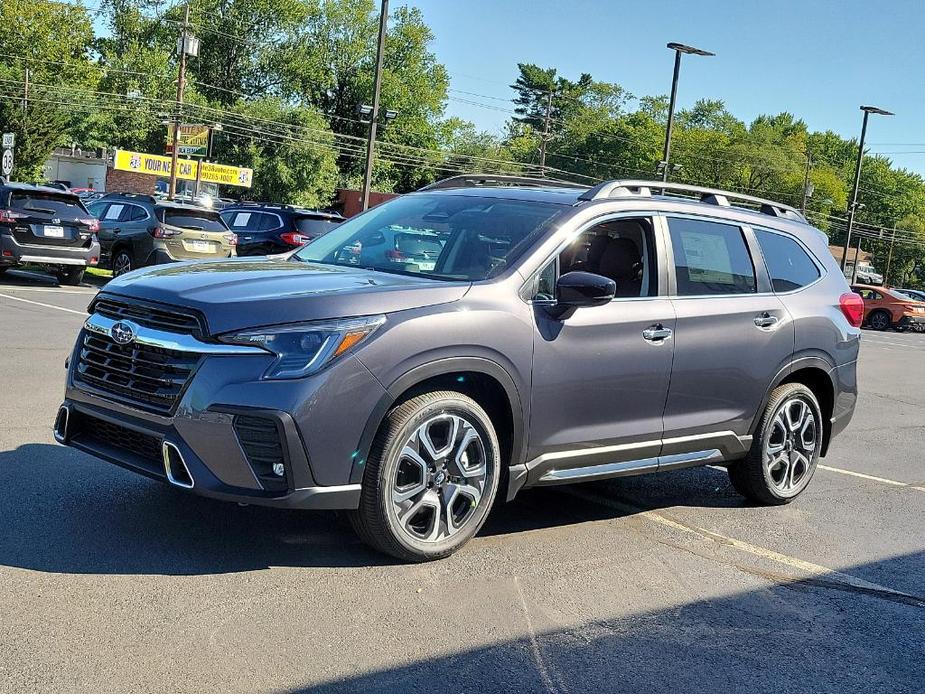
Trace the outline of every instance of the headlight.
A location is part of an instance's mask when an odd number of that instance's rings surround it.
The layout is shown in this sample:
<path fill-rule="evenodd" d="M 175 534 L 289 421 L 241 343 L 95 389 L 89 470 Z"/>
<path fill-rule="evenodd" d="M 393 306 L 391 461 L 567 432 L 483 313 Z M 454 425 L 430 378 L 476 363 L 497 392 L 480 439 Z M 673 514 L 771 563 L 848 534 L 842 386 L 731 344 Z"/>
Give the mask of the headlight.
<path fill-rule="evenodd" d="M 259 346 L 278 357 L 265 374 L 267 379 L 286 379 L 303 377 L 315 373 L 333 360 L 364 340 L 386 321 L 384 315 L 321 322 L 286 325 L 251 330 L 225 335 L 218 338 L 223 342 L 240 345 Z"/>

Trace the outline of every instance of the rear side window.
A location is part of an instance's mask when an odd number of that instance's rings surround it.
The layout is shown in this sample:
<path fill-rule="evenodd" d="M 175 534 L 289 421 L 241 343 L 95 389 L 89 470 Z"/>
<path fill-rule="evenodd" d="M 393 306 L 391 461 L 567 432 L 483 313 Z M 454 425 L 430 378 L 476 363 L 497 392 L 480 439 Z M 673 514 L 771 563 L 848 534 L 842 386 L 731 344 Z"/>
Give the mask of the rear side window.
<path fill-rule="evenodd" d="M 763 254 L 767 268 L 771 277 L 773 289 L 777 292 L 786 292 L 795 290 L 813 283 L 820 275 L 819 269 L 799 243 L 793 239 L 781 234 L 757 229 L 755 233 Z"/>
<path fill-rule="evenodd" d="M 249 231 L 262 231 L 275 229 L 281 226 L 280 220 L 277 215 L 253 211 L 232 210 L 221 214 L 222 218 L 229 227 L 234 230 Z"/>
<path fill-rule="evenodd" d="M 143 220 L 148 216 L 144 208 L 137 205 L 127 205 L 125 210 L 122 215 L 121 221 L 138 221 Z"/>
<path fill-rule="evenodd" d="M 43 214 L 71 219 L 77 217 L 85 216 L 88 212 L 76 196 L 62 193 L 58 194 L 52 193 L 12 191 L 10 201 L 10 207 L 15 210 L 31 213 Z"/>
<path fill-rule="evenodd" d="M 677 295 L 682 296 L 721 295 L 752 293 L 756 291 L 756 284 L 754 268 L 740 227 L 716 222 L 681 218 L 669 218 L 668 222 L 676 270 Z"/>
<path fill-rule="evenodd" d="M 217 231 L 223 231 L 227 229 L 217 213 L 206 211 L 163 209 L 158 214 L 159 219 L 166 224 L 182 228 L 208 232 Z"/>

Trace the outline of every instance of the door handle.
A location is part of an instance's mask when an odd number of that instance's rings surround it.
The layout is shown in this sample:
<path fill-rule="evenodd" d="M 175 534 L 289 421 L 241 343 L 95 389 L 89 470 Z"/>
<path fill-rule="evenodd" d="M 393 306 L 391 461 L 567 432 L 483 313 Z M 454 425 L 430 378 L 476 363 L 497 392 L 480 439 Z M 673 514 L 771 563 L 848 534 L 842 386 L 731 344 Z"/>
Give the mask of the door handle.
<path fill-rule="evenodd" d="M 660 342 L 671 338 L 673 333 L 671 329 L 665 327 L 660 324 L 657 324 L 642 331 L 642 335 L 644 339 L 650 342 Z"/>
<path fill-rule="evenodd" d="M 760 328 L 771 328 L 779 322 L 779 318 L 771 315 L 767 312 L 760 314 L 754 318 L 754 324 Z"/>

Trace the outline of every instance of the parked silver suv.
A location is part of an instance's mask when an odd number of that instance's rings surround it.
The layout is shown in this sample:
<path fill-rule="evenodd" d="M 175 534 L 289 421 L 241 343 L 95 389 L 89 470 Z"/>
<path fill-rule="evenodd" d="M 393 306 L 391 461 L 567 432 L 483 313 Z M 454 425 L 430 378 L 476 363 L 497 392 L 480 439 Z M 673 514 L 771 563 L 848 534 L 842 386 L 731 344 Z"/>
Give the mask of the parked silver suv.
<path fill-rule="evenodd" d="M 863 308 L 829 253 L 825 236 L 785 205 L 727 192 L 670 184 L 615 180 L 590 188 L 499 176 L 461 176 L 372 208 L 288 256 L 185 264 L 136 270 L 110 282 L 94 301 L 70 360 L 66 396 L 54 426 L 58 440 L 130 469 L 206 496 L 278 507 L 349 510 L 359 536 L 376 548 L 411 562 L 446 557 L 478 532 L 497 497 L 512 500 L 521 489 L 714 464 L 727 465 L 734 488 L 760 504 L 787 504 L 805 489 L 833 437 L 849 423 L 856 401 L 856 365 Z M 385 243 L 380 256 L 361 252 L 396 227 L 426 237 L 441 248 L 422 264 L 411 254 L 400 262 Z"/>

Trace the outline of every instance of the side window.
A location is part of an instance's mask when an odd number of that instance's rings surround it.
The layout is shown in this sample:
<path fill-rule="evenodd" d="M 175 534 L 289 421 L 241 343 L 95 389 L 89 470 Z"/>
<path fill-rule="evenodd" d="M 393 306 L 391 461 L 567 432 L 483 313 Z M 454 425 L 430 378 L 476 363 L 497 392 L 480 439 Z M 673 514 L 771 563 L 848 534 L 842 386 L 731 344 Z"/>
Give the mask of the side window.
<path fill-rule="evenodd" d="M 118 221 L 125 206 L 126 205 L 120 204 L 110 204 L 106 211 L 105 216 L 102 218 L 109 221 Z"/>
<path fill-rule="evenodd" d="M 669 217 L 668 221 L 676 272 L 677 292 L 678 296 L 724 295 L 756 292 L 756 282 L 754 268 L 740 227 L 711 221 Z"/>
<path fill-rule="evenodd" d="M 282 226 L 279 219 L 275 214 L 267 213 L 259 213 L 260 219 L 259 230 L 266 231 L 277 229 Z"/>
<path fill-rule="evenodd" d="M 626 298 L 655 296 L 658 292 L 653 226 L 651 220 L 645 217 L 633 217 L 609 220 L 591 227 L 560 252 L 557 263 L 552 261 L 539 274 L 535 298 L 539 300 L 553 298 L 555 294 L 555 285 L 558 275 L 574 271 L 582 271 L 601 275 L 616 281 L 616 298 Z"/>
<path fill-rule="evenodd" d="M 120 217 L 120 221 L 126 222 L 127 221 L 138 221 L 146 218 L 147 214 L 143 208 L 137 205 L 126 205 Z"/>
<path fill-rule="evenodd" d="M 763 254 L 771 278 L 773 289 L 778 292 L 786 292 L 795 290 L 810 284 L 820 277 L 820 273 L 816 265 L 797 241 L 782 234 L 756 229 L 755 233 Z"/>
<path fill-rule="evenodd" d="M 103 214 L 105 210 L 109 203 L 96 203 L 88 205 L 88 210 L 94 217 L 99 218 L 103 218 Z"/>

